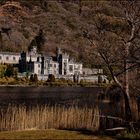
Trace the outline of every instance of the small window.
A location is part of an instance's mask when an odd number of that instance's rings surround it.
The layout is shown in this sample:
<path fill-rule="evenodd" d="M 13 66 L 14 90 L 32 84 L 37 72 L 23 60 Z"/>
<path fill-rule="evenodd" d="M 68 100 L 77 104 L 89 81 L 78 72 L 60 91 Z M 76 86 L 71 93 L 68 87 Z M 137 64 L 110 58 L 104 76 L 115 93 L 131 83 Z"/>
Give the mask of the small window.
<path fill-rule="evenodd" d="M 7 55 L 6 60 L 9 60 L 9 57 Z"/>
<path fill-rule="evenodd" d="M 56 68 L 56 64 L 54 64 L 55 69 Z"/>
<path fill-rule="evenodd" d="M 39 69 L 40 68 L 40 64 L 38 64 Z"/>
<path fill-rule="evenodd" d="M 14 56 L 13 58 L 14 62 L 16 59 Z"/>
<path fill-rule="evenodd" d="M 2 56 L 0 56 L 0 61 L 2 58 Z"/>

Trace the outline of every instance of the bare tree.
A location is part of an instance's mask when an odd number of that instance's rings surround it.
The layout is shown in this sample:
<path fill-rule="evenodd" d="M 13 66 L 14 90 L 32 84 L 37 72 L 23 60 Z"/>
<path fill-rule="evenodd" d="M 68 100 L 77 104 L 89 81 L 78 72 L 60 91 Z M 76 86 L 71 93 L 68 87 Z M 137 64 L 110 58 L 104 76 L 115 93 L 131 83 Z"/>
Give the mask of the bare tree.
<path fill-rule="evenodd" d="M 129 98 L 130 98 L 129 91 L 129 76 L 128 69 L 130 65 L 129 64 L 130 59 L 129 56 L 130 52 L 129 52 L 134 40 L 136 39 L 138 34 L 140 30 L 140 2 L 135 0 L 129 1 L 131 0 L 126 0 L 128 1 L 118 1 L 118 3 L 123 10 L 124 16 L 124 20 L 126 21 L 130 28 L 129 27 L 130 31 L 130 32 L 127 38 L 122 38 L 125 48 L 125 51 L 127 59 L 125 61 L 125 67 L 126 71 L 125 76 L 125 87 L 126 93 L 128 97 Z"/>
<path fill-rule="evenodd" d="M 140 2 L 136 0 L 128 0 L 122 1 L 117 0 L 119 1 L 111 1 L 112 6 L 115 7 L 119 8 L 120 12 L 119 16 L 112 16 L 111 19 L 118 22 L 124 23 L 125 29 L 123 27 L 123 29 L 112 26 L 112 23 L 107 21 L 108 20 L 107 18 L 109 17 L 102 15 L 97 15 L 95 19 L 95 24 L 96 32 L 94 36 L 91 36 L 89 31 L 84 31 L 84 37 L 86 37 L 90 42 L 94 48 L 98 53 L 108 68 L 110 72 L 112 78 L 115 83 L 119 86 L 120 86 L 124 94 L 125 102 L 125 110 L 126 118 L 129 120 L 133 119 L 132 118 L 132 111 L 130 95 L 129 90 L 129 70 L 130 70 L 139 66 L 139 64 L 138 59 L 137 62 L 135 57 L 135 60 L 133 56 L 133 63 L 132 60 L 132 55 L 130 55 L 130 51 L 139 38 L 140 24 Z M 121 66 L 123 62 L 124 64 L 124 68 L 119 71 L 118 73 L 114 73 L 113 66 L 113 65 L 117 65 L 121 64 Z M 123 85 L 117 77 L 122 74 L 124 74 L 125 72 L 125 86 Z M 115 54 L 116 52 L 120 53 L 118 58 L 116 53 L 116 56 Z M 110 38 L 114 38 L 114 40 L 110 40 Z M 114 51 L 110 49 L 113 47 Z M 138 52 L 139 48 L 135 51 Z"/>

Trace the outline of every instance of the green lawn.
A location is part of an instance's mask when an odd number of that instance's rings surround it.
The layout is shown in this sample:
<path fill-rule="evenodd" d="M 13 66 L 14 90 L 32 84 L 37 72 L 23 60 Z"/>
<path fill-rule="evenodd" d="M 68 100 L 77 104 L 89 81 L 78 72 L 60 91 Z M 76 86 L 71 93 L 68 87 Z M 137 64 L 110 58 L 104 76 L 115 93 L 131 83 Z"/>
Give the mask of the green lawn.
<path fill-rule="evenodd" d="M 77 140 L 82 139 L 86 139 L 103 140 L 114 140 L 114 139 L 107 137 L 101 137 L 89 134 L 87 134 L 77 131 L 60 130 L 55 130 L 52 129 L 48 130 L 37 130 L 21 131 L 5 132 L 0 132 L 0 139 L 15 139 L 13 140 L 20 139 L 29 139 L 27 140 L 32 139 L 79 139 Z"/>

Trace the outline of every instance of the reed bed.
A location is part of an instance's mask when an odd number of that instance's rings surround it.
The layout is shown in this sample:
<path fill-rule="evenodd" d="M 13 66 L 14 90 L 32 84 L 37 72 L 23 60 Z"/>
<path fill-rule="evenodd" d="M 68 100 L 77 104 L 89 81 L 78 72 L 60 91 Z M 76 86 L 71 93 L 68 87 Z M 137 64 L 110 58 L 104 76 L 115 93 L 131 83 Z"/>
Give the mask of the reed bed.
<path fill-rule="evenodd" d="M 14 105 L 10 105 L 5 109 L 0 109 L 0 131 L 10 131 L 17 130 L 46 129 L 52 128 L 57 129 L 74 129 L 72 130 L 84 129 L 88 130 L 97 131 L 99 128 L 99 120 L 100 122 L 99 115 L 99 110 L 97 107 L 91 108 L 86 107 L 82 108 L 77 107 L 79 106 L 64 107 L 66 106 L 47 106 L 49 105 L 29 107 L 22 105 L 18 106 Z"/>

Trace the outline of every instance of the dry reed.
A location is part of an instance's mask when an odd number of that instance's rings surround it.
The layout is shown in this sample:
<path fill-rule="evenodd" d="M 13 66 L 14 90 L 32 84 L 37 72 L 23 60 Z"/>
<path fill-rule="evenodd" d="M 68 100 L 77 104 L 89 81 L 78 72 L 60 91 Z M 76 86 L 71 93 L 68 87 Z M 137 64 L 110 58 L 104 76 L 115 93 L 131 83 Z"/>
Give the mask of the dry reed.
<path fill-rule="evenodd" d="M 16 130 L 38 129 L 46 129 L 50 128 L 61 129 L 84 129 L 96 131 L 99 127 L 99 119 L 98 114 L 99 116 L 99 111 L 97 107 L 93 108 L 83 107 L 85 108 L 80 108 L 76 106 L 67 107 L 63 106 L 46 106 L 48 105 L 42 106 L 28 107 L 23 105 L 21 106 L 10 105 L 7 109 L 0 109 L 0 131 L 4 131 L 5 130 L 9 131 Z"/>

